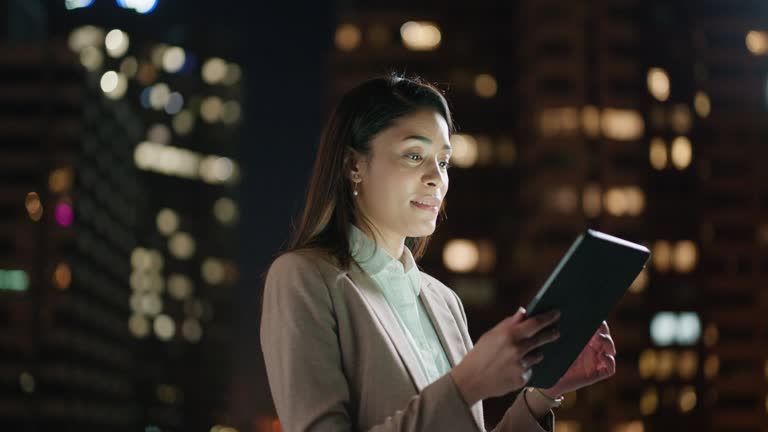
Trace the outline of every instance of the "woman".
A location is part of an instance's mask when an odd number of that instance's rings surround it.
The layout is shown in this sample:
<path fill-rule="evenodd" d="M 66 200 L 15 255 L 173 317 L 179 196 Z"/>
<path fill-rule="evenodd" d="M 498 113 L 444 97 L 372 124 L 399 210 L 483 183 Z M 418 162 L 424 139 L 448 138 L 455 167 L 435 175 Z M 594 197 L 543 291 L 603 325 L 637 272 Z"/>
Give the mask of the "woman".
<path fill-rule="evenodd" d="M 436 88 L 418 79 L 408 79 L 394 75 L 367 81 L 345 94 L 326 126 L 317 156 L 302 217 L 289 251 L 276 259 L 267 273 L 263 301 L 261 339 L 268 378 L 277 411 L 285 431 L 485 431 L 481 400 L 521 389 L 531 377 L 531 367 L 544 358 L 535 349 L 558 338 L 553 314 L 526 319 L 522 308 L 483 335 L 473 347 L 462 303 L 453 291 L 415 266 L 436 226 L 447 193 L 452 119 L 446 100 Z M 562 400 L 561 395 L 607 378 L 615 373 L 615 348 L 605 321 L 582 353 L 555 387 L 521 392 L 494 431 L 554 431 L 553 409 Z"/>

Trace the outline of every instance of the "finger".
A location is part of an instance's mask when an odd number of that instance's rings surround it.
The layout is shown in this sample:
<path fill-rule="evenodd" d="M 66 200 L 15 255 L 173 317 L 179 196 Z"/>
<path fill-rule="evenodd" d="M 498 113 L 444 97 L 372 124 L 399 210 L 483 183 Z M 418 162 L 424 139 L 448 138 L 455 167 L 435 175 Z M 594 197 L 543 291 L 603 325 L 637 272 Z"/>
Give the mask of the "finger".
<path fill-rule="evenodd" d="M 539 332 L 536 336 L 527 339 L 520 342 L 519 347 L 520 352 L 524 355 L 532 351 L 541 346 L 554 341 L 558 339 L 560 335 L 559 331 L 553 328 L 548 330 Z"/>
<path fill-rule="evenodd" d="M 543 314 L 536 315 L 536 316 L 526 320 L 520 324 L 516 332 L 516 335 L 518 339 L 530 338 L 536 334 L 542 329 L 550 325 L 551 325 L 559 319 L 559 311 L 554 310 Z"/>
<path fill-rule="evenodd" d="M 502 322 L 504 326 L 512 326 L 520 322 L 524 319 L 526 312 L 525 308 L 521 307 L 519 307 L 515 314 L 510 317 L 509 317 L 502 321 Z"/>
<path fill-rule="evenodd" d="M 600 336 L 603 347 L 603 349 L 612 355 L 616 355 L 616 348 L 611 336 L 607 334 L 602 334 L 601 332 Z"/>
<path fill-rule="evenodd" d="M 524 369 L 528 369 L 537 364 L 543 361 L 544 355 L 539 351 L 533 351 L 522 357 L 520 364 Z"/>
<path fill-rule="evenodd" d="M 616 362 L 615 357 L 609 354 L 605 353 L 605 361 L 603 364 L 603 366 L 598 369 L 602 374 L 613 375 L 616 370 Z"/>

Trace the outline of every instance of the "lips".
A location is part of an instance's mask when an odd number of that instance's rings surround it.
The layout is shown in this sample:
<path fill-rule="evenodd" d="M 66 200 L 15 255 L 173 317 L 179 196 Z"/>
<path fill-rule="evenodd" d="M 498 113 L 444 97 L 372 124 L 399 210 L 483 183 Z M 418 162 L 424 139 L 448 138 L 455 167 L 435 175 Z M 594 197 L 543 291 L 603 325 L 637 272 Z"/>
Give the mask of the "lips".
<path fill-rule="evenodd" d="M 426 196 L 413 200 L 412 201 L 413 203 L 424 205 L 422 206 L 435 207 L 439 207 L 441 202 L 442 201 L 438 198 L 433 196 Z"/>
<path fill-rule="evenodd" d="M 436 215 L 439 211 L 441 200 L 434 196 L 424 196 L 411 201 L 411 205 L 419 209 L 424 210 Z"/>

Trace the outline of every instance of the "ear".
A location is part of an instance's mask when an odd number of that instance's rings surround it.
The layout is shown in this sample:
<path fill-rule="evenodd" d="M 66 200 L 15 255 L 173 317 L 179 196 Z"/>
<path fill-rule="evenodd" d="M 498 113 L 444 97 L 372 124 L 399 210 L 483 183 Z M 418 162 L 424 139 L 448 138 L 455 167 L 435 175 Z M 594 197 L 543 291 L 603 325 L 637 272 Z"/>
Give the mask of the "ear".
<path fill-rule="evenodd" d="M 344 167 L 345 165 L 345 175 L 348 179 L 353 180 L 356 178 L 360 181 L 366 175 L 366 168 L 365 157 L 354 149 L 350 148 L 346 151 Z"/>

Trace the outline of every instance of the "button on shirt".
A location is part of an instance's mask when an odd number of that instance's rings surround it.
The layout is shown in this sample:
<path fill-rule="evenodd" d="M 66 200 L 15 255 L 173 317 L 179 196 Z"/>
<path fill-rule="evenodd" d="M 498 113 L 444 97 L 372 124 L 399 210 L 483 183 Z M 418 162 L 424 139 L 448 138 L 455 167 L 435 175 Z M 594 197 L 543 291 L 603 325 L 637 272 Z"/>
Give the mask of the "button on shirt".
<path fill-rule="evenodd" d="M 404 252 L 400 260 L 395 259 L 358 228 L 351 224 L 350 235 L 350 251 L 353 258 L 370 277 L 381 291 L 389 305 L 394 312 L 429 382 L 433 382 L 448 372 L 451 368 L 438 336 L 422 302 L 419 300 L 421 276 L 409 247 L 404 247 Z"/>

